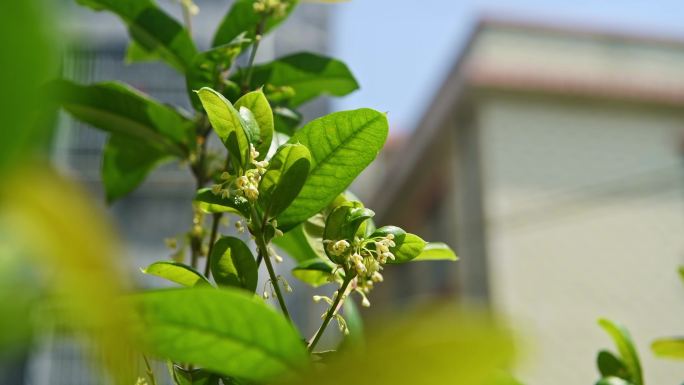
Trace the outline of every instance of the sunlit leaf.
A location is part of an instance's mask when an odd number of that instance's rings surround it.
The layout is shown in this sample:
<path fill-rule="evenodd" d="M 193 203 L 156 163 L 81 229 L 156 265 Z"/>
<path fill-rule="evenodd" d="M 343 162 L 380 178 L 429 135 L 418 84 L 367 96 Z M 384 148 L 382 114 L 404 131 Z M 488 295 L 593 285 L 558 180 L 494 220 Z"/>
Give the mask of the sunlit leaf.
<path fill-rule="evenodd" d="M 273 112 L 269 103 L 261 90 L 248 92 L 235 102 L 235 108 L 239 110 L 244 107 L 251 111 L 258 125 L 258 140 L 252 142 L 259 153 L 258 159 L 260 160 L 265 158 L 271 145 L 274 131 L 274 123 Z"/>
<path fill-rule="evenodd" d="M 624 327 L 606 319 L 600 319 L 598 322 L 601 327 L 608 333 L 613 340 L 619 352 L 621 360 L 624 364 L 629 374 L 629 380 L 635 385 L 643 385 L 642 369 L 638 355 L 629 333 Z"/>
<path fill-rule="evenodd" d="M 418 256 L 413 259 L 413 261 L 432 261 L 441 260 L 454 261 L 458 260 L 458 258 L 450 247 L 444 243 L 440 242 L 428 242 L 424 247 Z"/>
<path fill-rule="evenodd" d="M 288 321 L 266 304 L 241 290 L 225 288 L 221 290 L 194 288 L 146 292 L 133 297 L 140 330 L 140 337 L 152 352 L 161 358 L 192 364 L 223 375 L 232 376 L 250 381 L 264 382 L 301 372 L 307 366 L 308 356 L 299 335 Z"/>
<path fill-rule="evenodd" d="M 249 140 L 242 121 L 240 114 L 228 100 L 215 90 L 206 87 L 199 90 L 197 93 L 208 116 L 210 122 L 214 130 L 225 145 L 229 152 L 231 157 L 237 165 L 243 168 L 247 167 L 249 160 Z"/>
<path fill-rule="evenodd" d="M 684 338 L 669 338 L 661 339 L 654 341 L 651 347 L 655 355 L 666 358 L 671 358 L 675 359 L 684 360 Z"/>
<path fill-rule="evenodd" d="M 181 263 L 170 261 L 158 261 L 141 270 L 143 273 L 160 277 L 179 284 L 186 287 L 191 287 L 205 285 L 211 285 L 207 279 L 200 273 L 191 267 Z"/>
<path fill-rule="evenodd" d="M 292 203 L 278 218 L 279 225 L 287 230 L 306 220 L 330 204 L 338 195 L 344 191 L 359 173 L 373 161 L 384 144 L 388 131 L 388 123 L 385 114 L 369 109 L 360 109 L 334 113 L 312 121 L 303 127 L 290 139 L 290 143 L 301 143 L 311 150 L 312 160 L 310 174 L 300 193 Z"/>

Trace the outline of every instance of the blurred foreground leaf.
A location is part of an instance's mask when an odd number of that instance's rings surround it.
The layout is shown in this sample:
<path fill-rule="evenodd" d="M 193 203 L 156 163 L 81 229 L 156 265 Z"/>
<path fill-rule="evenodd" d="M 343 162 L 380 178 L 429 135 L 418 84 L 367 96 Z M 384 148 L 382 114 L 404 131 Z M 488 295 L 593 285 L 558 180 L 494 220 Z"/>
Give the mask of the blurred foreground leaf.
<path fill-rule="evenodd" d="M 131 375 L 127 360 L 130 356 L 130 342 L 127 324 L 123 318 L 128 311 L 116 299 L 122 291 L 125 282 L 119 272 L 121 256 L 112 235 L 112 230 L 101 218 L 105 217 L 104 213 L 93 204 L 89 196 L 74 185 L 64 181 L 44 167 L 23 168 L 5 179 L 0 191 L 0 231 L 21 249 L 21 254 L 30 257 L 25 263 L 33 266 L 45 279 L 45 285 L 50 294 L 50 303 L 65 311 L 58 313 L 66 317 L 62 321 L 71 327 L 88 332 L 99 350 L 105 352 L 105 363 L 120 384 L 131 380 L 125 376 Z M 13 333 L 12 329 L 2 329 L 0 333 Z M 40 188 L 35 188 L 35 181 L 40 181 Z"/>
<path fill-rule="evenodd" d="M 433 309 L 415 312 L 406 317 L 388 318 L 369 326 L 366 330 L 367 342 L 365 351 L 341 354 L 339 358 L 323 369 L 313 373 L 298 384 L 313 385 L 334 385 L 353 384 L 357 385 L 402 384 L 438 385 L 447 384 L 470 385 L 484 385 L 510 383 L 510 381 L 502 382 L 500 372 L 511 365 L 514 351 L 511 335 L 486 317 L 460 313 L 447 309 Z"/>
<path fill-rule="evenodd" d="M 667 338 L 661 339 L 654 341 L 651 347 L 655 355 L 666 358 L 671 358 L 675 359 L 684 360 L 684 338 L 680 337 L 681 338 Z"/>

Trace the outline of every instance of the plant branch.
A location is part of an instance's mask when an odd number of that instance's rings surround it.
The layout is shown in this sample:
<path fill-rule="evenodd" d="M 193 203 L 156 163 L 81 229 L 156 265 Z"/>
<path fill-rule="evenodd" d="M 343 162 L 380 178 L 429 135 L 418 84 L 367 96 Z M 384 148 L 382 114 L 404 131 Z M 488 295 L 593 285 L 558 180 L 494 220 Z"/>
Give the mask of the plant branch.
<path fill-rule="evenodd" d="M 212 217 L 212 226 L 209 241 L 207 256 L 204 274 L 207 278 L 210 278 L 211 272 L 210 268 L 212 251 L 218 234 L 218 229 L 223 213 L 214 213 Z"/>
<path fill-rule="evenodd" d="M 255 41 L 250 54 L 247 67 L 247 72 L 243 80 L 242 88 L 244 94 L 249 88 L 253 71 L 255 57 L 261 41 L 263 31 L 266 21 L 267 17 L 263 17 L 259 23 L 256 28 L 255 35 Z"/>
<path fill-rule="evenodd" d="M 339 309 L 343 303 L 344 298 L 346 295 L 346 291 L 349 284 L 353 278 L 348 278 L 346 276 L 341 287 L 337 290 L 335 298 L 331 306 L 326 314 L 322 324 L 314 336 L 311 340 L 308 347 L 308 351 L 312 352 L 319 340 L 322 336 L 325 330 L 332 318 L 339 310 Z"/>
<path fill-rule="evenodd" d="M 264 213 L 264 217 L 261 221 L 255 207 L 252 207 L 252 215 L 251 222 L 253 227 L 251 230 L 255 238 L 258 250 L 258 255 L 257 259 L 261 258 L 265 262 L 271 283 L 282 311 L 286 318 L 291 322 L 291 319 L 285 303 L 273 265 L 269 255 L 265 240 L 263 234 L 263 232 L 268 215 Z"/>
<path fill-rule="evenodd" d="M 150 385 L 157 385 L 157 384 L 154 373 L 148 360 L 146 356 L 144 354 L 142 355 L 146 368 L 146 373 L 150 382 Z"/>

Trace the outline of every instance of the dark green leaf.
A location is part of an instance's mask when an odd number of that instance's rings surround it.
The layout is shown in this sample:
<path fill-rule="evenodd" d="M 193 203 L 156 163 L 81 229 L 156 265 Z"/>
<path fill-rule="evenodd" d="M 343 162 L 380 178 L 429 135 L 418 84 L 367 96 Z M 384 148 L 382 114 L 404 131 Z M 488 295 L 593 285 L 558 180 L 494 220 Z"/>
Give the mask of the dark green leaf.
<path fill-rule="evenodd" d="M 132 64 L 138 62 L 155 61 L 159 59 L 159 57 L 157 54 L 150 52 L 146 50 L 142 47 L 135 41 L 130 41 L 126 51 L 126 55 L 124 60 L 126 64 Z"/>
<path fill-rule="evenodd" d="M 293 95 L 287 99 L 286 104 L 290 107 L 296 107 L 302 104 L 322 95 L 344 96 L 359 88 L 355 79 L 346 65 L 338 60 L 311 53 L 299 53 L 280 58 L 272 62 L 254 66 L 250 83 L 250 89 L 266 85 L 266 92 L 270 99 L 272 93 L 277 92 L 282 87 L 287 87 L 293 91 Z M 243 77 L 246 70 L 241 70 L 232 79 L 237 82 Z"/>
<path fill-rule="evenodd" d="M 176 380 L 178 385 L 219 385 L 219 377 L 205 370 L 201 369 L 186 370 L 182 368 L 177 365 L 174 365 L 173 368 L 175 380 Z"/>
<path fill-rule="evenodd" d="M 642 369 L 638 355 L 629 333 L 624 327 L 606 319 L 600 319 L 598 322 L 601 327 L 608 333 L 613 340 L 619 352 L 621 360 L 625 365 L 629 374 L 629 380 L 635 385 L 643 385 Z"/>
<path fill-rule="evenodd" d="M 255 148 L 260 154 L 258 158 L 260 160 L 265 158 L 270 148 L 274 130 L 274 124 L 273 113 L 270 104 L 261 90 L 248 92 L 235 102 L 235 108 L 239 110 L 244 107 L 251 111 L 258 125 L 258 137 L 253 143 Z"/>
<path fill-rule="evenodd" d="M 194 288 L 146 292 L 133 297 L 141 339 L 152 353 L 164 359 L 192 364 L 222 375 L 231 376 L 257 382 L 267 382 L 300 372 L 307 366 L 308 357 L 300 336 L 290 323 L 281 315 L 257 298 L 241 290 L 225 288 L 221 290 Z"/>
<path fill-rule="evenodd" d="M 454 261 L 458 260 L 458 258 L 451 248 L 444 243 L 438 242 L 428 242 L 425 246 L 421 252 L 413 261 L 432 261 L 441 260 Z"/>
<path fill-rule="evenodd" d="M 82 86 L 66 80 L 59 80 L 51 83 L 48 89 L 61 104 L 64 109 L 77 119 L 103 130 L 120 135 L 124 135 L 142 141 L 147 145 L 165 153 L 183 157 L 188 152 L 189 134 L 192 129 L 192 123 L 174 110 L 153 100 L 148 97 L 124 84 L 113 82 L 100 83 L 87 86 Z"/>
<path fill-rule="evenodd" d="M 186 84 L 189 97 L 195 109 L 202 110 L 202 105 L 195 91 L 204 87 L 215 88 L 220 87 L 227 88 L 228 84 L 221 84 L 221 73 L 232 66 L 234 60 L 241 52 L 242 46 L 250 40 L 244 38 L 244 34 L 241 34 L 229 43 L 214 48 L 196 55 L 193 59 L 190 67 L 186 73 Z"/>
<path fill-rule="evenodd" d="M 300 193 L 292 203 L 278 218 L 279 225 L 285 229 L 289 229 L 304 221 L 330 204 L 354 179 L 360 172 L 374 160 L 386 140 L 388 129 L 388 124 L 385 114 L 369 109 L 356 110 L 334 113 L 312 121 L 303 127 L 290 139 L 290 143 L 301 143 L 311 150 L 312 160 L 311 170 L 306 182 Z"/>
<path fill-rule="evenodd" d="M 294 110 L 284 107 L 280 106 L 273 107 L 274 119 L 274 127 L 275 131 L 283 133 L 292 136 L 298 126 L 302 120 L 302 115 L 298 112 Z"/>
<path fill-rule="evenodd" d="M 210 88 L 204 87 L 197 92 L 211 124 L 218 136 L 224 143 L 229 152 L 231 157 L 237 165 L 243 168 L 247 167 L 249 163 L 249 143 L 248 135 L 244 127 L 248 123 L 244 123 L 242 118 L 239 113 L 225 97 L 216 91 Z"/>
<path fill-rule="evenodd" d="M 390 250 L 395 256 L 394 260 L 388 260 L 387 263 L 392 264 L 399 264 L 408 262 L 414 259 L 420 255 L 427 243 L 415 234 L 403 232 L 405 231 L 395 226 L 385 226 L 376 230 L 371 236 L 372 237 L 385 236 L 390 233 L 394 235 L 395 247 L 391 247 Z"/>
<path fill-rule="evenodd" d="M 150 171 L 159 164 L 173 159 L 166 154 L 138 139 L 131 138 L 127 136 L 112 134 L 108 140 L 104 148 L 102 164 L 102 176 L 107 202 L 111 202 L 126 195 L 135 189 L 145 178 Z"/>
<path fill-rule="evenodd" d="M 281 146 L 271 159 L 267 171 L 263 176 L 259 188 L 259 204 L 268 215 L 270 217 L 275 217 L 288 207 L 289 204 L 296 198 L 305 182 L 310 168 L 310 152 L 306 147 L 300 144 L 286 144 Z"/>
<path fill-rule="evenodd" d="M 660 357 L 668 358 L 672 358 L 681 360 L 684 359 L 684 338 L 673 338 L 661 339 L 654 341 L 651 347 L 654 354 Z"/>
<path fill-rule="evenodd" d="M 342 240 L 346 240 L 351 244 L 357 231 L 364 221 L 372 217 L 375 213 L 368 209 L 364 208 L 360 202 L 346 202 L 333 209 L 331 213 L 327 216 L 323 237 L 324 242 L 334 242 Z M 324 249 L 332 260 L 338 263 L 342 262 L 337 256 L 330 254 L 328 248 Z"/>
<path fill-rule="evenodd" d="M 142 269 L 143 273 L 160 277 L 179 284 L 186 287 L 191 287 L 204 285 L 211 286 L 208 280 L 201 274 L 191 267 L 178 262 L 168 261 L 160 261 L 149 265 L 146 269 Z"/>
<path fill-rule="evenodd" d="M 609 351 L 601 350 L 597 356 L 597 366 L 602 377 L 607 377 L 612 376 L 622 378 L 628 378 L 629 374 L 623 362 Z"/>
<path fill-rule="evenodd" d="M 249 202 L 243 197 L 235 196 L 231 196 L 224 198 L 213 193 L 210 188 L 203 188 L 198 191 L 194 199 L 195 201 L 207 204 L 208 206 L 203 207 L 205 211 L 210 213 L 217 212 L 230 212 L 241 215 L 247 218 L 250 216 L 250 209 Z"/>
<path fill-rule="evenodd" d="M 319 258 L 307 260 L 299 263 L 292 271 L 293 276 L 306 283 L 314 287 L 316 287 L 330 283 L 331 283 L 330 278 L 332 274 L 334 266 L 328 261 L 323 260 Z"/>
<path fill-rule="evenodd" d="M 221 237 L 213 246 L 210 258 L 211 262 L 211 271 L 216 282 L 220 285 L 238 287 L 254 293 L 256 289 L 258 278 L 258 271 L 256 262 L 248 246 L 240 239 L 233 237 Z"/>
<path fill-rule="evenodd" d="M 116 14 L 126 23 L 131 37 L 135 42 L 139 50 L 145 51 L 149 54 L 160 57 L 173 67 L 183 73 L 189 68 L 192 60 L 196 53 L 196 49 L 186 29 L 174 19 L 157 7 L 155 3 L 150 0 L 77 0 L 80 4 L 91 7 L 95 10 L 107 10 Z"/>
<path fill-rule="evenodd" d="M 599 380 L 595 385 L 633 385 L 632 383 L 625 380 L 621 378 L 615 377 L 607 377 Z"/>
<path fill-rule="evenodd" d="M 261 15 L 255 12 L 253 5 L 254 0 L 236 0 L 229 11 L 225 16 L 218 28 L 214 36 L 212 44 L 214 46 L 225 44 L 231 41 L 241 33 L 246 32 L 249 39 L 254 40 L 257 27 L 261 20 Z M 274 16 L 268 17 L 261 34 L 265 34 L 281 22 L 288 17 L 297 4 L 299 0 L 282 0 L 282 2 L 288 4 L 286 11 L 283 15 L 278 17 Z"/>
<path fill-rule="evenodd" d="M 309 224 L 305 222 L 286 233 L 282 236 L 273 239 L 273 242 L 287 253 L 290 257 L 299 262 L 317 258 L 326 258 L 320 238 L 318 239 L 318 243 L 316 242 L 316 238 L 311 236 L 304 228 Z"/>

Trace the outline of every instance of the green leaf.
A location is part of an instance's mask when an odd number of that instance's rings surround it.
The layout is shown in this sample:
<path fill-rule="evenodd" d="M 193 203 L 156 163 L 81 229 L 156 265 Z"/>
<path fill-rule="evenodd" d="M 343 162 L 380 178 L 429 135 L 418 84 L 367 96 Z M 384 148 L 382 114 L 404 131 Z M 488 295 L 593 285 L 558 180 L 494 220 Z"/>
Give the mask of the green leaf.
<path fill-rule="evenodd" d="M 298 333 L 287 320 L 262 301 L 243 291 L 227 288 L 222 290 L 195 288 L 146 292 L 133 297 L 141 339 L 152 353 L 164 359 L 192 364 L 219 374 L 257 382 L 268 382 L 280 377 L 298 373 L 307 367 L 308 357 L 304 346 Z"/>
<path fill-rule="evenodd" d="M 111 135 L 104 147 L 102 165 L 102 178 L 106 196 L 106 200 L 110 203 L 126 195 L 135 189 L 145 178 L 152 169 L 160 164 L 173 159 L 166 154 L 140 140 L 121 135 Z"/>
<path fill-rule="evenodd" d="M 684 338 L 674 338 L 660 339 L 653 342 L 651 346 L 652 350 L 654 354 L 660 357 L 677 359 L 681 360 L 684 359 Z"/>
<path fill-rule="evenodd" d="M 681 280 L 684 281 L 684 266 L 680 266 L 678 270 Z"/>
<path fill-rule="evenodd" d="M 299 53 L 287 56 L 265 64 L 254 66 L 249 86 L 253 88 L 267 85 L 266 91 L 269 95 L 269 89 L 276 90 L 281 87 L 289 87 L 295 94 L 287 100 L 287 106 L 296 107 L 322 95 L 344 96 L 358 89 L 358 83 L 346 65 L 341 61 L 311 53 Z M 245 68 L 234 75 L 233 80 L 237 82 L 245 75 Z"/>
<path fill-rule="evenodd" d="M 191 267 L 181 263 L 170 261 L 158 261 L 141 270 L 143 273 L 160 277 L 179 284 L 186 287 L 191 287 L 204 285 L 211 286 L 208 280 L 201 274 Z"/>
<path fill-rule="evenodd" d="M 338 350 L 356 350 L 358 351 L 363 348 L 365 344 L 363 320 L 357 305 L 350 297 L 348 300 L 344 301 L 343 308 L 343 316 L 347 324 L 349 334 L 345 336 Z"/>
<path fill-rule="evenodd" d="M 76 0 L 81 4 L 92 8 L 97 11 L 107 10 L 116 14 L 127 24 L 130 35 L 140 50 L 145 51 L 150 55 L 159 56 L 174 68 L 183 73 L 189 68 L 191 62 L 196 53 L 196 48 L 188 32 L 181 24 L 157 7 L 153 1 L 149 0 Z"/>
<path fill-rule="evenodd" d="M 598 323 L 610 336 L 613 340 L 618 350 L 621 359 L 628 371 L 629 375 L 629 380 L 635 385 L 643 385 L 642 371 L 639 358 L 629 333 L 624 327 L 606 319 L 599 319 Z"/>
<path fill-rule="evenodd" d="M 316 242 L 316 238 L 308 233 L 305 228 L 309 224 L 305 222 L 284 234 L 283 236 L 274 238 L 273 243 L 286 252 L 290 257 L 299 262 L 319 258 L 321 259 L 326 257 L 325 253 L 319 239 L 320 246 Z"/>
<path fill-rule="evenodd" d="M 300 385 L 329 385 L 426 384 L 491 385 L 500 376 L 499 372 L 502 368 L 511 366 L 513 351 L 513 339 L 504 328 L 492 324 L 491 319 L 484 315 L 479 317 L 426 307 L 414 312 L 403 311 L 380 320 L 375 326 L 369 325 L 367 334 L 368 341 L 361 355 L 356 350 L 339 351 L 339 355 L 318 370 L 309 371 L 306 377 L 290 383 Z"/>
<path fill-rule="evenodd" d="M 629 375 L 627 369 L 622 361 L 617 357 L 608 351 L 602 350 L 597 356 L 597 366 L 602 377 L 608 377 L 613 376 L 621 378 L 625 378 Z"/>
<path fill-rule="evenodd" d="M 127 48 L 126 53 L 124 60 L 125 64 L 132 64 L 138 62 L 156 61 L 160 58 L 157 54 L 150 52 L 146 50 L 142 47 L 135 41 L 130 41 L 130 42 Z"/>
<path fill-rule="evenodd" d="M 450 247 L 444 243 L 438 242 L 428 242 L 417 257 L 414 258 L 413 261 L 434 261 L 439 260 L 456 261 L 459 259 Z"/>
<path fill-rule="evenodd" d="M 621 378 L 615 377 L 606 377 L 601 379 L 594 385 L 633 385 L 632 383 L 625 380 Z"/>
<path fill-rule="evenodd" d="M 332 274 L 334 266 L 331 263 L 319 258 L 314 258 L 299 263 L 292 271 L 293 276 L 306 283 L 314 287 L 318 287 L 326 284 L 331 283 L 330 278 Z"/>
<path fill-rule="evenodd" d="M 312 162 L 310 173 L 300 193 L 292 203 L 277 219 L 281 228 L 289 229 L 304 221 L 324 208 L 346 189 L 359 173 L 373 161 L 385 142 L 388 131 L 388 124 L 385 114 L 369 109 L 360 109 L 334 113 L 312 121 L 303 127 L 290 139 L 290 143 L 301 143 L 311 150 Z"/>
<path fill-rule="evenodd" d="M 351 244 L 357 231 L 364 221 L 374 216 L 374 211 L 364 208 L 360 202 L 346 202 L 333 209 L 331 213 L 327 216 L 323 237 L 324 242 L 334 242 L 342 240 L 346 240 Z M 342 263 L 338 256 L 332 254 L 325 248 L 328 257 L 336 263 Z"/>
<path fill-rule="evenodd" d="M 206 204 L 205 206 L 201 206 L 205 211 L 210 213 L 219 212 L 229 212 L 240 215 L 246 218 L 250 217 L 250 209 L 249 202 L 243 197 L 235 196 L 231 196 L 224 198 L 213 193 L 210 188 L 203 188 L 197 191 L 194 201 Z"/>
<path fill-rule="evenodd" d="M 173 371 L 174 377 L 178 385 L 219 385 L 219 377 L 205 370 L 201 369 L 186 370 L 182 368 L 177 365 L 173 365 Z"/>
<path fill-rule="evenodd" d="M 248 92 L 235 102 L 235 108 L 239 110 L 244 107 L 251 111 L 258 125 L 258 140 L 253 142 L 254 146 L 260 154 L 257 158 L 260 160 L 265 158 L 270 148 L 274 130 L 274 123 L 273 112 L 269 103 L 265 96 L 261 90 Z"/>
<path fill-rule="evenodd" d="M 261 20 L 262 16 L 254 11 L 254 0 L 236 0 L 220 24 L 213 38 L 212 46 L 216 46 L 230 42 L 237 36 L 243 32 L 247 32 L 246 37 L 253 41 L 257 27 Z M 282 2 L 288 5 L 283 15 L 279 16 L 269 16 L 263 27 L 262 36 L 279 24 L 288 17 L 297 4 L 299 0 L 282 0 Z"/>
<path fill-rule="evenodd" d="M 248 246 L 240 239 L 233 237 L 221 237 L 214 245 L 212 249 L 210 258 L 211 262 L 211 271 L 216 282 L 220 285 L 241 288 L 254 293 L 257 287 L 258 275 L 258 270 L 256 262 Z"/>
<path fill-rule="evenodd" d="M 288 207 L 300 192 L 306 180 L 310 168 L 311 158 L 309 150 L 304 146 L 300 144 L 286 144 L 281 146 L 271 159 L 267 171 L 263 176 L 259 186 L 259 204 L 268 215 L 270 217 L 275 217 Z"/>
<path fill-rule="evenodd" d="M 236 165 L 246 169 L 249 163 L 249 140 L 244 126 L 246 125 L 239 113 L 225 97 L 216 91 L 210 88 L 204 87 L 197 92 L 203 106 L 207 113 L 210 123 L 219 137 L 224 143 Z"/>
<path fill-rule="evenodd" d="M 80 85 L 66 80 L 53 81 L 47 89 L 73 117 L 102 130 L 119 135 L 124 135 L 143 142 L 161 152 L 184 158 L 188 151 L 190 133 L 192 129 L 192 123 L 174 110 L 153 100 L 128 86 L 121 83 L 111 82 L 99 83 L 87 86 Z"/>
<path fill-rule="evenodd" d="M 283 133 L 292 136 L 298 126 L 302 120 L 302 115 L 298 112 L 294 110 L 284 107 L 280 106 L 276 106 L 273 108 L 274 118 L 274 127 L 275 131 Z"/>
<path fill-rule="evenodd" d="M 369 238 L 384 237 L 391 233 L 394 235 L 394 240 L 395 246 L 390 248 L 390 252 L 394 254 L 395 258 L 394 260 L 388 259 L 387 264 L 399 264 L 411 261 L 417 258 L 423 251 L 427 244 L 426 242 L 416 235 L 409 233 L 407 233 L 402 229 L 395 226 L 385 226 L 375 230 Z"/>
<path fill-rule="evenodd" d="M 202 110 L 202 105 L 195 91 L 205 87 L 215 88 L 221 86 L 225 88 L 230 85 L 226 83 L 221 84 L 221 74 L 232 66 L 235 59 L 242 51 L 242 46 L 250 40 L 244 38 L 244 33 L 239 35 L 231 42 L 197 54 L 193 59 L 190 67 L 186 73 L 186 83 L 188 95 L 194 108 L 199 111 Z"/>

